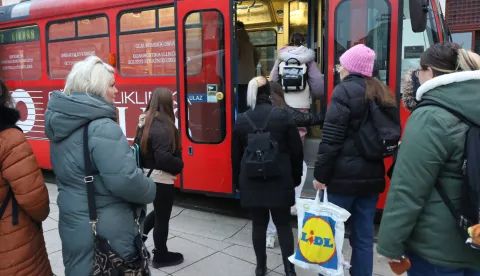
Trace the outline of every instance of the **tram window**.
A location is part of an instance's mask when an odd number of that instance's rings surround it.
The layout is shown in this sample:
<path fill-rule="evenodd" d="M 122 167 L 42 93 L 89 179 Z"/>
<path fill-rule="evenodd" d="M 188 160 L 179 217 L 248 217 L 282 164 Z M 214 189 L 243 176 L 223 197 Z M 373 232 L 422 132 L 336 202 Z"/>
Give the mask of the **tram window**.
<path fill-rule="evenodd" d="M 50 40 L 63 39 L 71 38 L 75 37 L 75 21 L 69 21 L 67 22 L 63 22 L 59 23 L 51 24 L 48 29 L 48 37 Z"/>
<path fill-rule="evenodd" d="M 403 20 L 403 35 L 401 52 L 402 50 L 402 67 L 401 76 L 403 76 L 406 71 L 411 68 L 415 69 L 419 67 L 420 57 L 421 54 L 432 45 L 439 42 L 439 36 L 436 27 L 434 14 L 432 10 L 429 11 L 426 29 L 421 33 L 414 33 L 411 26 L 411 19 L 409 9 L 409 1 L 404 1 L 404 5 L 403 9 L 404 13 Z M 404 85 L 402 81 L 400 85 Z"/>
<path fill-rule="evenodd" d="M 203 60 L 203 70 L 198 74 L 194 76 L 187 76 L 185 83 L 186 96 L 185 101 L 185 106 L 187 106 L 187 126 L 185 130 L 192 141 L 200 143 L 210 143 L 214 144 L 222 142 L 226 136 L 226 122 L 225 105 L 229 95 L 225 95 L 225 52 L 224 29 L 224 19 L 221 13 L 214 11 L 200 11 L 189 14 L 184 20 L 185 23 L 193 17 L 201 16 L 205 31 L 200 34 L 200 39 L 194 39 L 188 38 L 189 29 L 186 29 L 184 35 L 186 38 L 184 45 L 186 66 L 181 66 L 188 72 L 194 68 L 198 68 L 198 61 Z M 202 39 L 205 43 L 201 51 L 194 56 L 187 51 L 190 49 L 199 49 Z"/>
<path fill-rule="evenodd" d="M 156 11 L 152 9 L 153 10 L 147 10 L 135 12 L 125 13 L 121 15 L 120 20 L 120 31 L 122 32 L 139 30 L 152 29 L 156 28 Z"/>
<path fill-rule="evenodd" d="M 125 13 L 121 15 L 120 25 L 119 46 L 119 70 L 122 75 L 126 77 L 167 76 L 172 76 L 176 75 L 176 57 L 175 26 L 174 7 L 166 7 L 154 10 Z M 201 40 L 202 34 L 202 29 L 199 16 L 196 16 L 186 22 L 190 25 L 187 26 L 186 39 L 197 42 L 191 44 L 187 51 L 190 56 L 198 56 L 201 52 L 202 44 Z M 198 74 L 202 68 L 202 59 L 197 59 L 187 72 L 191 75 Z M 156 23 L 155 12 L 158 11 L 158 24 Z M 150 13 L 153 12 L 153 19 Z M 132 26 L 136 26 L 133 30 Z"/>
<path fill-rule="evenodd" d="M 47 25 L 49 37 L 47 42 L 48 64 L 49 75 L 53 79 L 62 79 L 66 78 L 72 67 L 77 62 L 83 60 L 87 57 L 93 55 L 97 56 L 107 63 L 110 50 L 110 42 L 108 30 L 108 19 L 104 16 L 91 16 L 93 17 L 74 19 L 67 22 L 52 23 Z M 74 36 L 71 36 L 71 26 L 74 26 L 73 31 Z"/>
<path fill-rule="evenodd" d="M 374 76 L 388 84 L 389 49 L 390 45 L 391 6 L 387 0 L 363 0 L 359 1 L 347 0 L 339 4 L 335 12 L 335 59 L 338 64 L 341 55 L 347 50 L 357 44 L 364 44 L 374 50 L 376 54 L 376 59 L 374 67 Z M 335 84 L 340 83 L 339 74 L 335 72 Z"/>
<path fill-rule="evenodd" d="M 0 30 L 0 78 L 6 81 L 11 80 L 33 80 L 40 79 L 42 74 L 41 52 L 40 35 L 39 27 L 35 25 L 23 27 Z"/>
<path fill-rule="evenodd" d="M 97 18 L 86 19 L 80 20 L 78 22 L 78 36 L 91 36 L 95 35 L 108 34 L 108 25 L 107 18 L 103 17 L 99 17 Z"/>
<path fill-rule="evenodd" d="M 265 74 L 268 75 L 272 69 L 274 65 L 276 60 L 277 48 L 277 34 L 275 30 L 254 30 L 249 32 L 249 36 L 252 43 L 260 53 L 261 58 L 260 61 L 261 67 Z"/>
<path fill-rule="evenodd" d="M 289 23 L 290 21 L 289 28 L 289 34 L 298 33 L 304 34 L 306 36 L 308 32 L 308 2 L 302 2 L 295 0 L 289 2 Z"/>

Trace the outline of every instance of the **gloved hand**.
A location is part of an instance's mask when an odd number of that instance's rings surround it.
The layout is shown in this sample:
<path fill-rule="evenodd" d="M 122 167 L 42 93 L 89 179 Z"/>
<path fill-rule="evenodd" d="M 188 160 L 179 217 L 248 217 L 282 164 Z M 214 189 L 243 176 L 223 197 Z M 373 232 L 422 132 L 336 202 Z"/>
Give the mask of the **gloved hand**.
<path fill-rule="evenodd" d="M 476 244 L 476 245 L 480 246 L 480 223 L 469 228 L 468 231 L 469 234 L 472 239 L 472 243 Z"/>

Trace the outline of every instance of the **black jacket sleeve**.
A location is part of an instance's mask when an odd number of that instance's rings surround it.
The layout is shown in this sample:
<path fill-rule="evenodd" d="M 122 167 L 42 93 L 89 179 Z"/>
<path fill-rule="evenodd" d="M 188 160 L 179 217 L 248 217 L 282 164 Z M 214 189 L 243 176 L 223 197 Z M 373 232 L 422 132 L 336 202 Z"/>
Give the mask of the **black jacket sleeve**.
<path fill-rule="evenodd" d="M 317 125 L 323 125 L 325 117 L 326 116 L 322 113 L 313 114 L 311 113 L 305 113 L 298 110 L 289 106 L 285 107 L 292 118 L 293 117 L 295 123 L 297 127 L 305 127 Z"/>
<path fill-rule="evenodd" d="M 244 116 L 241 113 L 233 127 L 232 143 L 231 148 L 232 146 L 231 153 L 232 169 L 233 177 L 232 179 L 234 187 L 237 189 L 239 188 L 239 178 L 241 166 L 241 161 L 246 145 L 238 124 L 240 116 Z"/>
<path fill-rule="evenodd" d="M 155 129 L 151 129 L 149 136 L 154 157 L 155 163 L 155 169 L 161 170 L 176 176 L 178 174 L 183 170 L 184 164 L 181 158 L 177 155 L 172 152 L 171 138 L 171 134 L 168 129 L 164 126 L 156 126 Z"/>
<path fill-rule="evenodd" d="M 323 135 L 322 140 L 319 146 L 314 172 L 314 176 L 316 180 L 327 185 L 330 181 L 333 169 L 337 156 L 345 141 L 347 135 L 350 118 L 350 110 L 347 104 L 349 97 L 346 88 L 341 83 L 334 89 L 331 102 L 327 110 L 326 116 L 323 128 Z"/>
<path fill-rule="evenodd" d="M 296 125 L 292 117 L 287 115 L 287 134 L 286 141 L 289 148 L 291 164 L 292 166 L 292 175 L 294 180 L 295 186 L 300 185 L 303 172 L 303 161 L 304 157 L 303 152 L 303 145 Z"/>

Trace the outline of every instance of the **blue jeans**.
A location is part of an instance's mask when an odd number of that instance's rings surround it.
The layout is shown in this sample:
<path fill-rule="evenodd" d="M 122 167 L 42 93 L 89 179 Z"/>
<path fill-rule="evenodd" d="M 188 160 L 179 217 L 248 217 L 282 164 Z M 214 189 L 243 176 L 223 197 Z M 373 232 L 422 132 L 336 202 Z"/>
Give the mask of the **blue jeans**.
<path fill-rule="evenodd" d="M 411 262 L 411 269 L 407 273 L 408 276 L 421 276 L 425 275 L 434 276 L 480 276 L 480 271 L 475 271 L 468 269 L 463 269 L 449 268 L 437 265 L 432 264 L 420 257 L 413 255 L 409 254 L 408 256 Z"/>
<path fill-rule="evenodd" d="M 350 244 L 352 248 L 352 252 L 350 274 L 352 276 L 373 276 L 373 257 L 374 235 L 374 219 L 376 210 L 376 206 L 378 199 L 378 195 L 364 196 L 349 196 L 328 193 L 328 201 L 351 212 L 351 217 L 349 220 L 352 225 L 352 232 L 350 236 Z"/>

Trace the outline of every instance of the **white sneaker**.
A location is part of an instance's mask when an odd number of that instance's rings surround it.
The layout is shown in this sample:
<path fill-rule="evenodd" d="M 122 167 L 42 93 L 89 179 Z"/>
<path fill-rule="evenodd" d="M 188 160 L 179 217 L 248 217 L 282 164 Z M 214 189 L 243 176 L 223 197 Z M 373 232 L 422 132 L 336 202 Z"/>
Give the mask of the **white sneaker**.
<path fill-rule="evenodd" d="M 296 206 L 292 206 L 290 212 L 292 216 L 297 216 L 297 211 Z"/>
<path fill-rule="evenodd" d="M 266 247 L 268 248 L 272 248 L 272 250 L 275 246 L 275 236 L 267 236 L 266 241 Z"/>

